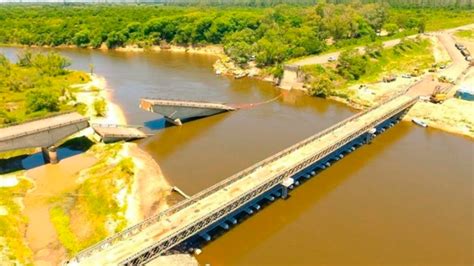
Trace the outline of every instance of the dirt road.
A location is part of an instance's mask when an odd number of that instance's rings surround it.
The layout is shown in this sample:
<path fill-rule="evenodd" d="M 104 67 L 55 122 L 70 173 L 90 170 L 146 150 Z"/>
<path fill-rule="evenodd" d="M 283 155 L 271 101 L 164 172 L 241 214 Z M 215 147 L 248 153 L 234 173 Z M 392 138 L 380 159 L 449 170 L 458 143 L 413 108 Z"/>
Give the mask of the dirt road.
<path fill-rule="evenodd" d="M 334 52 L 326 54 L 318 55 L 305 58 L 294 62 L 289 65 L 303 66 L 306 65 L 321 64 L 329 62 L 329 58 L 331 57 L 337 60 L 341 52 L 339 50 L 338 52 Z M 468 25 L 463 26 L 456 28 L 450 29 L 443 31 L 437 32 L 433 32 L 433 34 L 444 33 L 450 33 L 458 30 L 465 29 L 469 29 L 474 28 L 474 24 L 470 24 Z M 390 40 L 383 43 L 383 48 L 392 47 L 400 43 L 400 39 L 393 39 L 395 40 Z M 419 35 L 411 35 L 406 38 L 413 38 Z M 358 49 L 362 51 L 365 47 L 359 47 L 355 48 Z"/>

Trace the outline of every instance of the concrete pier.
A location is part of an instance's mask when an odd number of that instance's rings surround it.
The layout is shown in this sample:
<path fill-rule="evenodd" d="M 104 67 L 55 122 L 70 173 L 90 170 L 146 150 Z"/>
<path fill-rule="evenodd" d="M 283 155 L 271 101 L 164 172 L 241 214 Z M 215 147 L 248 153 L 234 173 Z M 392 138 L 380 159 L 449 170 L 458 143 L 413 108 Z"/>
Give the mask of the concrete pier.
<path fill-rule="evenodd" d="M 57 147 L 53 146 L 49 147 L 42 147 L 41 149 L 43 157 L 44 162 L 47 163 L 56 164 L 59 162 L 57 154 Z"/>
<path fill-rule="evenodd" d="M 57 163 L 56 144 L 67 137 L 82 130 L 90 126 L 87 118 L 75 112 L 70 113 L 64 113 L 40 119 L 29 121 L 19 124 L 3 128 L 0 128 L 0 152 L 21 149 L 42 147 L 42 151 L 45 162 Z"/>

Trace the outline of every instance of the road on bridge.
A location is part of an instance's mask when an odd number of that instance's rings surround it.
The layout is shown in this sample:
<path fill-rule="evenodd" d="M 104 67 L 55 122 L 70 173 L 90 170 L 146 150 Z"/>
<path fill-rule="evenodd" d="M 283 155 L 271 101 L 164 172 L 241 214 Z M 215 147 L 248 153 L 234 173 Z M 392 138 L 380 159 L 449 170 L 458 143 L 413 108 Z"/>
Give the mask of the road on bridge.
<path fill-rule="evenodd" d="M 204 197 L 197 200 L 188 206 L 176 212 L 162 218 L 124 239 L 117 240 L 114 244 L 105 242 L 105 248 L 96 250 L 83 256 L 80 255 L 71 261 L 71 266 L 76 263 L 78 258 L 81 265 L 115 265 L 126 260 L 155 245 L 160 241 L 175 236 L 196 222 L 204 220 L 208 215 L 216 212 L 247 193 L 279 176 L 284 175 L 303 162 L 322 154 L 333 148 L 335 144 L 347 140 L 362 129 L 365 131 L 367 127 L 371 127 L 385 117 L 394 115 L 413 103 L 414 97 L 403 95 L 393 99 L 382 105 L 368 112 L 358 115 L 330 131 L 309 141 L 286 154 L 262 165 L 257 164 L 252 172 L 242 172 L 240 179 Z"/>

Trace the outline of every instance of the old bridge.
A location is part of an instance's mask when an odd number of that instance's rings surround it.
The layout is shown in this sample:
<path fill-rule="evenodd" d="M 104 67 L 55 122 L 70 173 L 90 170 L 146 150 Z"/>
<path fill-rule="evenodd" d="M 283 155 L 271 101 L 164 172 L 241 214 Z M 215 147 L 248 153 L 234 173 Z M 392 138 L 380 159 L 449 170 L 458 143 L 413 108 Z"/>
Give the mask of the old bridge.
<path fill-rule="evenodd" d="M 286 197 L 288 190 L 299 184 L 305 179 L 309 178 L 369 141 L 378 134 L 383 132 L 397 123 L 409 108 L 416 103 L 418 97 L 401 93 L 379 105 L 359 113 L 324 130 L 224 180 L 205 190 L 200 192 L 157 215 L 149 218 L 84 250 L 66 263 L 73 265 L 141 265 L 150 261 L 154 258 L 181 244 L 190 242 L 194 239 L 199 238 L 210 240 L 212 236 L 212 232 L 220 228 L 227 229 L 233 224 L 237 223 L 236 217 L 245 213 L 250 214 L 259 209 L 262 203 L 274 200 L 278 197 Z"/>
<path fill-rule="evenodd" d="M 27 122 L 20 124 L 7 127 L 0 129 L 0 152 L 5 151 L 41 147 L 45 161 L 54 163 L 57 162 L 56 148 L 55 144 L 67 137 L 82 130 L 90 126 L 87 118 L 75 112 L 71 113 L 65 113 Z"/>
<path fill-rule="evenodd" d="M 214 115 L 224 112 L 236 110 L 236 107 L 235 107 L 221 103 L 216 103 L 196 101 L 170 100 L 166 99 L 144 98 L 140 102 L 140 108 L 163 115 L 166 120 L 176 125 L 182 125 L 183 120 Z"/>
<path fill-rule="evenodd" d="M 14 150 L 33 148 L 41 147 L 45 162 L 58 163 L 57 152 L 57 145 L 66 138 L 90 126 L 89 119 L 75 112 L 57 114 L 44 118 L 28 121 L 23 123 L 0 128 L 0 152 Z M 103 142 L 109 142 L 121 140 L 129 140 L 147 137 L 147 135 L 136 127 L 120 125 L 96 124 L 91 126 Z"/>

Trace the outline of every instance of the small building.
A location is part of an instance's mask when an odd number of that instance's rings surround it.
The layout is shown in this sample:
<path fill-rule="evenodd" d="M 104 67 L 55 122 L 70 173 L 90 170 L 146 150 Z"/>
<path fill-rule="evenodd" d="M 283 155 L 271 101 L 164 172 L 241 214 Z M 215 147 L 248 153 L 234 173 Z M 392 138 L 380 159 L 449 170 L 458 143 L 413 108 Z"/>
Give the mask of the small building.
<path fill-rule="evenodd" d="M 474 101 L 474 86 L 461 86 L 461 88 L 457 90 L 456 94 L 454 95 L 458 98 L 469 101 Z"/>

